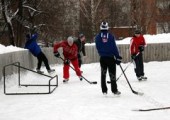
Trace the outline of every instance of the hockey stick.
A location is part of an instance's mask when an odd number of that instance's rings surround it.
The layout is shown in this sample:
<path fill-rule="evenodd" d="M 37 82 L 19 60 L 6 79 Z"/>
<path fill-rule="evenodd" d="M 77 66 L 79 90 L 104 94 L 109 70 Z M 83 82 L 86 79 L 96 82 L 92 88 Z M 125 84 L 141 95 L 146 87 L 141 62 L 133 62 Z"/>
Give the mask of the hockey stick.
<path fill-rule="evenodd" d="M 148 111 L 161 110 L 170 109 L 170 107 L 159 107 L 161 108 L 157 108 L 145 109 L 135 109 L 131 111 L 140 111 L 144 112 Z"/>
<path fill-rule="evenodd" d="M 128 67 L 130 66 L 133 61 L 132 62 L 128 64 L 128 65 L 123 71 L 116 80 L 117 82 L 123 74 L 123 72 L 125 72 Z M 110 82 L 112 81 L 107 81 L 108 84 L 112 83 Z"/>
<path fill-rule="evenodd" d="M 124 71 L 125 72 L 127 68 L 131 65 L 132 62 L 133 64 L 133 59 L 126 67 L 123 71 Z M 116 80 L 117 82 L 123 74 L 123 72 L 122 72 Z M 140 53 L 139 51 L 134 58 L 136 58 Z M 112 83 L 110 82 L 112 81 L 107 81 L 108 84 Z"/>
<path fill-rule="evenodd" d="M 93 82 L 88 80 L 83 76 L 81 75 L 82 78 L 86 80 L 89 84 L 97 84 L 97 81 L 93 81 Z M 70 64 L 69 66 L 75 71 L 75 70 Z M 63 61 L 65 60 L 61 57 L 58 58 L 62 59 Z"/>
<path fill-rule="evenodd" d="M 128 84 L 130 88 L 133 93 L 139 95 L 143 95 L 144 93 L 137 92 L 133 90 L 131 85 L 125 73 L 124 72 L 122 67 L 121 64 L 119 65 L 122 71 L 122 72 L 124 75 Z"/>

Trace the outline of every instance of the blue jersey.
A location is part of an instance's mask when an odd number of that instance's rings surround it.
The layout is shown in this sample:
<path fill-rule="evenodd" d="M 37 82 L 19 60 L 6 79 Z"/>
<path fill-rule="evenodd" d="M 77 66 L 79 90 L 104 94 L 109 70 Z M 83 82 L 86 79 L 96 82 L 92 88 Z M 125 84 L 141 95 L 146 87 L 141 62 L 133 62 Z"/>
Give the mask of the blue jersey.
<path fill-rule="evenodd" d="M 38 55 L 41 51 L 40 47 L 39 46 L 36 41 L 36 40 L 38 37 L 38 35 L 37 34 L 33 34 L 30 39 L 28 39 L 25 45 L 25 48 L 28 49 L 29 49 L 29 50 L 34 56 L 38 56 Z"/>
<path fill-rule="evenodd" d="M 116 45 L 114 36 L 107 32 L 107 31 L 103 31 L 101 32 L 97 35 L 95 39 L 96 47 L 98 52 L 101 57 L 117 57 L 115 58 L 119 57 L 119 53 L 118 49 Z"/>

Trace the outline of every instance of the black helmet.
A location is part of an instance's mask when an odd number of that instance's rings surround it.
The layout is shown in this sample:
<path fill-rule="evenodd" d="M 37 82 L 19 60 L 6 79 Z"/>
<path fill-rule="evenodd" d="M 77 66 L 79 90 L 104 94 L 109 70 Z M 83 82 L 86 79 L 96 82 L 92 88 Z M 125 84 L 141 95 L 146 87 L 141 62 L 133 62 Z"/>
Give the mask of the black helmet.
<path fill-rule="evenodd" d="M 81 38 L 85 36 L 83 33 L 80 33 L 78 37 Z"/>
<path fill-rule="evenodd" d="M 137 30 L 135 30 L 134 34 L 141 34 L 141 32 L 138 28 Z"/>
<path fill-rule="evenodd" d="M 32 37 L 31 36 L 30 34 L 26 34 L 26 40 L 28 40 Z"/>

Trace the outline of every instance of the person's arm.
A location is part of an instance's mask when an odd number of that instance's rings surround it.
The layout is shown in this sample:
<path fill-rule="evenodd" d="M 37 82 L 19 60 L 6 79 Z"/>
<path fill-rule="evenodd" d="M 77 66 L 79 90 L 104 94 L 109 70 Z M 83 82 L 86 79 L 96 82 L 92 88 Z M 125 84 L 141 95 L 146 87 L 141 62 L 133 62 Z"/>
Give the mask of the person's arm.
<path fill-rule="evenodd" d="M 55 44 L 53 48 L 53 52 L 56 53 L 58 52 L 58 48 L 62 47 L 63 43 L 62 41 L 60 42 Z"/>
<path fill-rule="evenodd" d="M 96 50 L 97 48 L 98 54 L 100 50 L 99 40 L 99 36 L 98 34 L 95 38 Z"/>
<path fill-rule="evenodd" d="M 80 52 L 79 49 L 80 51 L 80 46 L 78 38 L 77 40 L 74 41 L 74 42 L 78 49 L 78 54 Z"/>
<path fill-rule="evenodd" d="M 82 52 L 84 56 L 86 56 L 85 45 L 85 43 L 82 43 Z"/>
<path fill-rule="evenodd" d="M 135 42 L 134 44 L 134 39 L 132 37 L 130 45 L 130 54 L 132 55 L 136 53 Z"/>
<path fill-rule="evenodd" d="M 144 37 L 143 36 L 143 42 L 145 48 L 147 45 Z"/>
<path fill-rule="evenodd" d="M 28 38 L 25 44 L 24 48 L 28 49 L 29 44 L 33 43 L 32 42 L 37 40 L 38 36 L 38 34 L 37 33 L 33 34 L 30 38 L 29 40 Z"/>
<path fill-rule="evenodd" d="M 110 34 L 109 36 L 111 39 L 113 43 L 114 55 L 116 58 L 120 56 L 119 54 L 119 50 L 118 49 L 115 41 L 115 37 L 114 36 Z"/>
<path fill-rule="evenodd" d="M 24 48 L 27 49 L 28 47 L 28 43 L 26 41 Z"/>

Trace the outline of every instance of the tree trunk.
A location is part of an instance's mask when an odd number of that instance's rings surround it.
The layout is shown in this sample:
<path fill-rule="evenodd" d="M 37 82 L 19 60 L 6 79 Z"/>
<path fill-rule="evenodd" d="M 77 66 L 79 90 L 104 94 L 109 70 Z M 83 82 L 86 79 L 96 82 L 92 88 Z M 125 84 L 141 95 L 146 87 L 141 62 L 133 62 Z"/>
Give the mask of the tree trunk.
<path fill-rule="evenodd" d="M 7 6 L 5 2 L 5 0 L 1 0 L 2 6 L 3 6 L 2 9 L 2 13 L 4 17 L 5 22 L 6 22 L 8 29 L 9 36 L 10 44 L 14 46 L 15 46 L 14 37 L 14 33 L 12 24 L 10 19 L 7 13 L 8 11 L 7 10 Z"/>
<path fill-rule="evenodd" d="M 20 22 L 22 21 L 17 21 L 17 46 L 21 47 L 23 42 L 23 39 L 22 34 L 23 36 L 22 28 L 22 24 Z M 23 13 L 23 7 L 22 6 L 23 0 L 19 0 L 18 6 L 19 8 L 18 14 L 22 19 Z"/>

